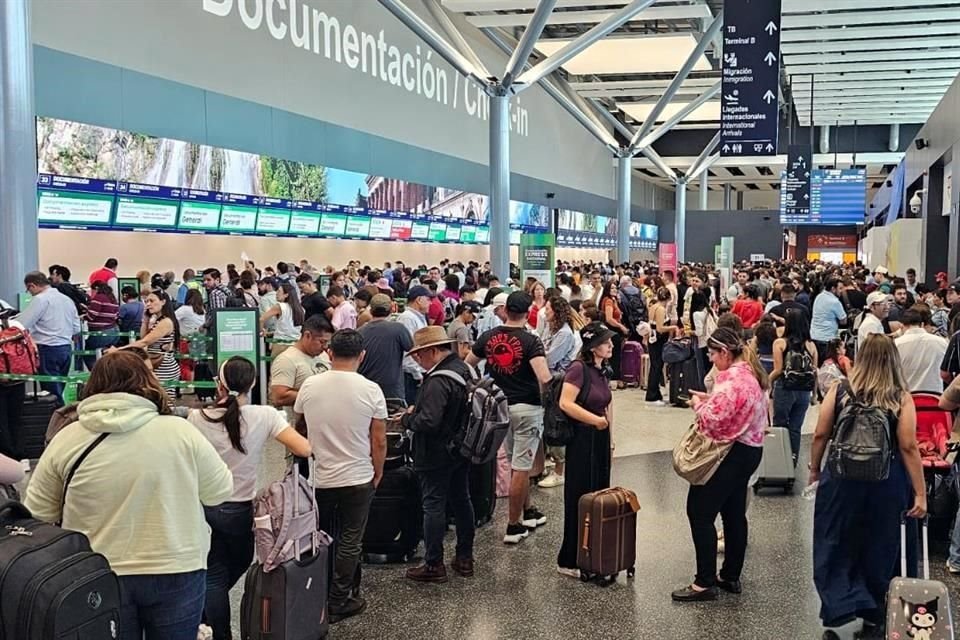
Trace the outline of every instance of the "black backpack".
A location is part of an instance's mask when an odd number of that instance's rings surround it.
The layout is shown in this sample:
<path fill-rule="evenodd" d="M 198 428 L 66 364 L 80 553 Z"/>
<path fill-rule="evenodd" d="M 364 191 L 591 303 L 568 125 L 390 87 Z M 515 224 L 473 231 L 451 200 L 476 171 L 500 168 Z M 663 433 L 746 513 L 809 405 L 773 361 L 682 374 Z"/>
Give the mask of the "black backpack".
<path fill-rule="evenodd" d="M 893 451 L 889 414 L 887 410 L 860 402 L 853 394 L 848 382 L 844 381 L 838 388 L 837 393 L 835 425 L 827 465 L 834 478 L 846 480 L 877 482 L 888 479 Z"/>
<path fill-rule="evenodd" d="M 112 572 L 106 557 L 93 552 L 85 535 L 36 520 L 24 505 L 13 501 L 2 501 L 0 505 L 0 640 L 45 640 L 65 638 L 93 638 L 114 639 L 120 636 L 120 595 L 119 578 Z M 102 434 L 80 455 L 65 479 L 63 500 L 74 473 L 86 457 L 108 434 Z"/>
<path fill-rule="evenodd" d="M 814 389 L 816 384 L 816 369 L 813 364 L 813 359 L 803 343 L 797 347 L 788 343 L 784 353 L 783 386 L 785 390 L 798 391 L 808 391 Z"/>
<path fill-rule="evenodd" d="M 623 293 L 624 305 L 623 311 L 629 327 L 635 331 L 641 323 L 648 321 L 648 310 L 643 295 L 639 293 L 633 294 L 629 294 Z"/>
<path fill-rule="evenodd" d="M 560 400 L 566 373 L 561 372 L 555 374 L 542 393 L 543 417 L 544 428 L 543 437 L 545 444 L 552 446 L 565 446 L 573 440 L 574 434 L 574 422 L 560 409 Z M 588 372 L 584 369 L 583 384 L 577 397 L 577 404 L 582 405 L 590 392 L 590 379 Z M 583 362 L 579 362 L 580 366 L 587 367 Z M 572 366 L 577 366 L 575 362 Z"/>

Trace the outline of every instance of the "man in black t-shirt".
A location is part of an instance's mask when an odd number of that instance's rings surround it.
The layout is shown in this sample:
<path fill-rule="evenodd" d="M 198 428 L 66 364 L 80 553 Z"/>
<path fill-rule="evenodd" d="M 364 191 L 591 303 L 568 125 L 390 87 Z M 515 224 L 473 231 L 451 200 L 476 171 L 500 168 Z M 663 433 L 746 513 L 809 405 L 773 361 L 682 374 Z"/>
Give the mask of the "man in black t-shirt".
<path fill-rule="evenodd" d="M 306 273 L 301 273 L 296 280 L 298 286 L 301 294 L 301 304 L 304 310 L 304 319 L 308 318 L 314 315 L 321 315 L 332 320 L 333 308 L 326 298 L 320 293 L 316 284 L 312 277 Z"/>
<path fill-rule="evenodd" d="M 801 312 L 809 324 L 810 318 L 810 313 L 809 308 L 795 301 L 796 293 L 796 289 L 790 282 L 782 285 L 780 293 L 782 303 L 771 309 L 771 313 L 778 325 L 784 326 L 787 312 L 792 309 L 796 309 Z"/>
<path fill-rule="evenodd" d="M 533 529 L 546 523 L 546 517 L 529 503 L 529 479 L 536 455 L 541 443 L 543 428 L 543 410 L 541 404 L 541 390 L 551 379 L 542 342 L 536 335 L 526 330 L 525 325 L 532 299 L 527 293 L 513 292 L 508 296 L 506 304 L 507 322 L 503 325 L 485 332 L 478 337 L 466 362 L 473 367 L 485 360 L 485 370 L 506 395 L 510 408 L 511 422 L 506 441 L 506 449 L 512 470 L 509 503 L 509 520 L 504 542 L 508 544 L 518 544 Z"/>

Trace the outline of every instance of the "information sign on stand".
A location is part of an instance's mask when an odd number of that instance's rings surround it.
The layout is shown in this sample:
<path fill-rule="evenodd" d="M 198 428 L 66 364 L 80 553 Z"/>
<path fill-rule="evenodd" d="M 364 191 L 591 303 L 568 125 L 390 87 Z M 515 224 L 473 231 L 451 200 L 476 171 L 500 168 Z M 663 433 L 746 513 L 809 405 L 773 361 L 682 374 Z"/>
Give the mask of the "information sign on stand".
<path fill-rule="evenodd" d="M 527 278 L 534 278 L 548 287 L 554 286 L 554 259 L 555 235 L 546 233 L 524 233 L 520 239 L 520 255 L 521 285 L 526 282 Z"/>
<path fill-rule="evenodd" d="M 119 277 L 117 284 L 119 291 L 114 292 L 118 301 L 122 301 L 122 292 L 125 287 L 129 287 L 133 288 L 139 298 L 140 292 L 140 282 L 137 278 Z"/>
<path fill-rule="evenodd" d="M 720 153 L 725 157 L 776 155 L 779 125 L 779 96 L 781 0 L 724 0 L 724 7 Z"/>
<path fill-rule="evenodd" d="M 788 151 L 788 160 L 781 187 L 781 224 L 789 224 L 800 219 L 806 219 L 810 214 L 810 185 L 812 158 L 812 149 L 810 145 L 790 145 Z"/>
<path fill-rule="evenodd" d="M 221 364 L 233 356 L 240 356 L 250 361 L 255 366 L 259 367 L 259 310 L 255 308 L 223 308 L 215 310 L 214 335 L 215 360 L 218 371 Z"/>
<path fill-rule="evenodd" d="M 732 273 L 734 250 L 734 237 L 725 236 L 721 237 L 719 267 L 721 286 L 721 293 L 723 296 L 732 284 Z"/>
<path fill-rule="evenodd" d="M 658 258 L 659 272 L 662 276 L 666 271 L 671 271 L 676 278 L 677 272 L 677 247 L 675 243 L 660 243 L 659 246 Z"/>

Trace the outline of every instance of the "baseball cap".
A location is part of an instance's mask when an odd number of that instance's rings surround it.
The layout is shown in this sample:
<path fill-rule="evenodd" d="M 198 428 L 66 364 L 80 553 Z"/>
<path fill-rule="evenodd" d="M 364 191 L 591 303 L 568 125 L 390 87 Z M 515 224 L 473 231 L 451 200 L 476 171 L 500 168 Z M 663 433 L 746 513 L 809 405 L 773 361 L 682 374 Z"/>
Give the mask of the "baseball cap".
<path fill-rule="evenodd" d="M 878 273 L 884 275 L 888 275 L 888 271 L 886 267 L 885 267 L 881 265 L 875 268 L 873 272 L 874 274 Z"/>
<path fill-rule="evenodd" d="M 888 295 L 880 291 L 874 291 L 867 296 L 866 308 L 871 308 L 874 304 L 885 303 L 888 301 Z"/>
<path fill-rule="evenodd" d="M 392 302 L 388 295 L 382 294 L 376 294 L 371 297 L 369 305 L 371 310 L 376 309 L 390 311 L 392 308 Z"/>
<path fill-rule="evenodd" d="M 408 300 L 413 300 L 419 297 L 426 296 L 424 297 L 432 298 L 436 296 L 426 287 L 422 286 L 413 286 L 408 292 Z"/>
<path fill-rule="evenodd" d="M 604 324 L 598 321 L 594 321 L 589 324 L 580 331 L 581 339 L 585 348 L 590 349 L 595 348 L 614 336 L 616 334 Z"/>
<path fill-rule="evenodd" d="M 952 284 L 950 284 L 947 288 L 948 290 L 952 290 L 955 294 L 960 294 L 960 282 L 956 282 Z"/>
<path fill-rule="evenodd" d="M 506 308 L 509 313 L 526 313 L 528 312 L 533 301 L 530 295 L 521 291 L 516 291 L 508 295 L 506 303 Z"/>
<path fill-rule="evenodd" d="M 498 293 L 492 300 L 488 308 L 494 309 L 501 306 L 506 306 L 509 296 L 507 293 Z"/>

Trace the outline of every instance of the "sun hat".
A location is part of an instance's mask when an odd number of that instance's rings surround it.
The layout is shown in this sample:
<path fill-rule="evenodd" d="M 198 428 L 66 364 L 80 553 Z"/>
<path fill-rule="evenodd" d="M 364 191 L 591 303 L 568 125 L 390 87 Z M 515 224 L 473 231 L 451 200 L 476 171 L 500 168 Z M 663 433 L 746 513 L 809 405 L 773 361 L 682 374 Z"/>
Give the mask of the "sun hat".
<path fill-rule="evenodd" d="M 420 329 L 415 332 L 413 337 L 414 345 L 407 353 L 407 355 L 413 354 L 423 349 L 455 342 L 456 340 L 449 337 L 443 327 L 439 326 L 429 326 Z"/>

